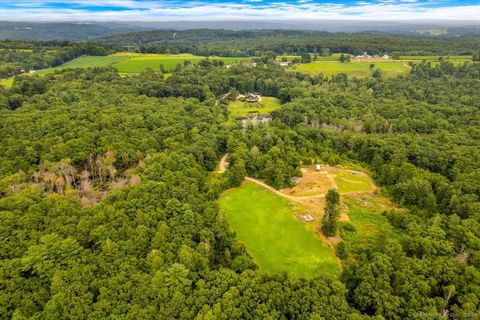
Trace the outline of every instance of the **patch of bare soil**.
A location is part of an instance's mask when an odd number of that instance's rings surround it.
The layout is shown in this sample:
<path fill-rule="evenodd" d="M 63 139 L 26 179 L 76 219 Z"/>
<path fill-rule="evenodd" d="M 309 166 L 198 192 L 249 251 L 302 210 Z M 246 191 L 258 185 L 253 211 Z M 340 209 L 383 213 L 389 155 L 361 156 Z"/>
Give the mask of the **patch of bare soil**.
<path fill-rule="evenodd" d="M 282 189 L 281 192 L 287 195 L 298 197 L 316 196 L 326 194 L 328 190 L 335 187 L 334 181 L 326 170 L 316 171 L 312 168 L 303 168 L 302 171 L 303 176 L 295 179 L 296 184 L 294 187 Z"/>

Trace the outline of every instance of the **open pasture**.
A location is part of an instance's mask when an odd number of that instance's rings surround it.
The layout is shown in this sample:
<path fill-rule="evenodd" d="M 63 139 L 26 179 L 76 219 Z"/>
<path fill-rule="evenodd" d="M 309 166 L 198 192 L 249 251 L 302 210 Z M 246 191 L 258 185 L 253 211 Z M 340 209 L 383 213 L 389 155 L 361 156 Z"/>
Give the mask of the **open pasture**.
<path fill-rule="evenodd" d="M 262 97 L 261 101 L 252 103 L 239 100 L 233 101 L 229 103 L 227 107 L 232 117 L 242 117 L 255 114 L 260 115 L 266 115 L 279 108 L 280 108 L 281 104 L 280 100 L 274 97 Z"/>
<path fill-rule="evenodd" d="M 124 60 L 128 59 L 127 57 L 123 57 L 119 56 L 110 55 L 108 56 L 84 56 L 74 59 L 63 64 L 57 67 L 39 70 L 35 73 L 42 74 L 49 73 L 54 71 L 59 70 L 70 68 L 86 68 L 101 67 L 112 66 L 117 63 Z"/>
<path fill-rule="evenodd" d="M 472 61 L 472 56 L 468 55 L 469 56 L 434 56 L 430 55 L 432 56 L 400 56 L 400 60 L 419 61 L 425 60 L 430 61 L 439 61 L 441 57 L 445 60 L 452 61 Z"/>
<path fill-rule="evenodd" d="M 177 66 L 178 64 L 183 65 L 184 61 L 189 60 L 192 64 L 196 64 L 207 57 L 185 54 L 174 55 L 160 54 L 138 54 L 120 53 L 115 55 L 121 57 L 126 57 L 126 59 L 115 65 L 118 71 L 122 73 L 136 73 L 141 72 L 149 68 L 155 70 L 159 70 L 161 64 L 167 70 L 171 70 Z M 214 60 L 214 59 L 223 61 L 225 64 L 229 64 L 249 59 L 250 58 L 226 57 L 209 57 L 209 59 Z"/>
<path fill-rule="evenodd" d="M 333 54 L 329 56 L 325 56 L 317 55 L 316 61 L 339 61 L 340 54 Z M 299 59 L 302 57 L 299 55 L 279 55 L 281 56 L 277 56 L 276 59 L 278 61 L 282 61 L 283 58 L 287 58 L 288 61 L 291 61 L 296 58 Z M 313 54 L 312 57 L 313 59 Z"/>
<path fill-rule="evenodd" d="M 43 74 L 67 68 L 87 68 L 111 66 L 115 67 L 119 72 L 124 74 L 135 73 L 139 73 L 146 70 L 148 68 L 158 71 L 162 64 L 167 71 L 172 70 L 178 64 L 184 65 L 183 64 L 185 60 L 189 60 L 192 64 L 196 64 L 207 57 L 197 56 L 189 54 L 168 55 L 166 54 L 144 54 L 123 52 L 105 56 L 83 56 L 70 61 L 58 67 L 40 70 L 38 72 L 39 74 Z M 250 59 L 251 58 L 223 57 L 209 57 L 209 59 L 215 59 L 223 61 L 226 65 L 232 63 Z"/>
<path fill-rule="evenodd" d="M 331 275 L 338 275 L 340 271 L 332 249 L 325 245 L 316 233 L 312 232 L 308 226 L 310 224 L 319 224 L 318 220 L 308 223 L 302 222 L 295 218 L 295 213 L 305 214 L 304 209 L 291 201 L 277 195 L 265 188 L 251 182 L 245 182 L 239 187 L 225 191 L 220 198 L 219 204 L 222 212 L 227 218 L 231 227 L 236 233 L 238 238 L 246 247 L 249 253 L 262 271 L 269 273 L 288 272 L 303 277 L 311 278 L 322 274 Z"/>
<path fill-rule="evenodd" d="M 326 76 L 331 76 L 343 73 L 347 74 L 350 77 L 367 77 L 372 75 L 374 69 L 379 69 L 384 77 L 392 77 L 409 72 L 410 68 L 405 61 L 373 61 L 365 60 L 359 61 L 353 60 L 348 63 L 342 63 L 338 61 L 318 61 L 306 64 L 299 64 L 293 67 L 289 70 L 307 73 L 313 75 L 322 74 Z M 372 64 L 376 65 L 372 71 L 370 66 Z"/>

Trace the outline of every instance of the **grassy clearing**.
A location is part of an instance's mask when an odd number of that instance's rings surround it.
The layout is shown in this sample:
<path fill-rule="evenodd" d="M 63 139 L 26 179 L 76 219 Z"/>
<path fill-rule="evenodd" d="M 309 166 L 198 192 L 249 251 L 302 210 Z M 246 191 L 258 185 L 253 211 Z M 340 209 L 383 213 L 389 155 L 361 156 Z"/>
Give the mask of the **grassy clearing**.
<path fill-rule="evenodd" d="M 343 73 L 347 74 L 350 77 L 366 77 L 371 76 L 373 71 L 370 67 L 372 63 L 375 65 L 375 69 L 379 69 L 384 77 L 392 77 L 410 72 L 410 68 L 405 61 L 354 61 L 347 63 L 343 63 L 331 61 L 318 61 L 312 63 L 304 64 L 300 64 L 291 68 L 291 70 L 302 72 L 314 75 L 319 74 L 323 74 L 326 76 L 331 76 Z"/>
<path fill-rule="evenodd" d="M 53 68 L 39 70 L 35 73 L 42 74 L 49 73 L 54 71 L 59 70 L 70 68 L 84 68 L 103 67 L 110 66 L 115 64 L 121 61 L 128 59 L 127 57 L 123 57 L 110 55 L 108 56 L 84 56 L 77 58 L 57 67 Z"/>
<path fill-rule="evenodd" d="M 400 56 L 400 60 L 421 61 L 421 60 L 434 61 L 439 61 L 439 58 L 443 57 L 441 56 Z M 443 56 L 444 59 L 452 61 L 472 61 L 472 56 Z"/>
<path fill-rule="evenodd" d="M 124 73 L 139 73 L 149 68 L 155 70 L 159 70 L 161 64 L 165 69 L 170 70 L 176 67 L 177 63 L 183 65 L 184 61 L 189 60 L 192 64 L 196 64 L 206 57 L 187 54 L 176 55 L 154 54 L 141 54 L 119 53 L 115 56 L 127 58 L 115 65 L 119 72 Z M 223 61 L 226 64 L 247 60 L 250 58 L 224 57 L 209 57 L 209 59 L 214 59 Z"/>
<path fill-rule="evenodd" d="M 14 78 L 12 77 L 10 78 L 4 79 L 0 81 L 0 86 L 2 86 L 7 88 L 11 88 L 13 84 L 13 80 Z"/>
<path fill-rule="evenodd" d="M 340 54 L 333 54 L 329 56 L 322 56 L 318 55 L 317 57 L 317 61 L 338 61 L 340 56 Z M 291 61 L 296 58 L 300 60 L 301 56 L 291 55 L 280 55 L 282 56 L 277 56 L 276 59 L 278 61 L 282 61 L 282 58 L 286 57 L 288 61 Z"/>
<path fill-rule="evenodd" d="M 262 97 L 262 101 L 255 103 L 251 103 L 245 102 L 238 100 L 230 102 L 227 107 L 233 117 L 237 117 L 246 116 L 253 114 L 265 115 L 281 107 L 281 103 L 280 100 L 274 97 Z"/>
<path fill-rule="evenodd" d="M 334 178 L 335 182 L 340 193 L 365 193 L 373 191 L 374 187 L 372 183 L 370 178 L 366 175 L 362 173 L 358 172 L 357 174 L 352 174 L 352 170 L 343 170 L 335 173 Z"/>
<path fill-rule="evenodd" d="M 351 197 L 343 198 L 348 207 L 348 215 L 351 221 L 345 222 L 339 222 L 340 235 L 347 244 L 350 249 L 357 252 L 367 248 L 376 242 L 381 241 L 385 237 L 399 237 L 400 235 L 395 233 L 394 229 L 383 214 L 381 206 L 385 209 L 389 207 L 382 204 L 385 199 L 380 197 L 376 199 L 369 196 L 362 197 Z M 354 229 L 352 231 L 352 225 Z"/>
<path fill-rule="evenodd" d="M 184 65 L 183 64 L 185 60 L 189 60 L 193 65 L 206 58 L 201 56 L 196 56 L 189 54 L 170 55 L 160 54 L 144 54 L 123 52 L 107 56 L 83 56 L 68 62 L 58 67 L 40 70 L 38 72 L 39 74 L 43 74 L 67 68 L 86 68 L 112 66 L 116 68 L 121 74 L 134 73 L 139 73 L 146 70 L 148 68 L 158 71 L 162 64 L 166 70 L 171 70 L 178 64 Z M 251 59 L 250 58 L 234 57 L 209 57 L 212 59 L 222 60 L 225 64 L 229 64 Z"/>
<path fill-rule="evenodd" d="M 246 248 L 262 271 L 269 273 L 288 272 L 303 277 L 311 278 L 321 274 L 338 275 L 340 270 L 337 264 L 332 250 L 323 244 L 321 239 L 309 229 L 305 223 L 298 221 L 293 214 L 302 209 L 294 205 L 290 205 L 290 201 L 274 194 L 266 189 L 251 182 L 245 182 L 241 187 L 228 190 L 221 195 L 220 202 L 220 208 L 225 215 L 240 241 L 245 244 Z"/>

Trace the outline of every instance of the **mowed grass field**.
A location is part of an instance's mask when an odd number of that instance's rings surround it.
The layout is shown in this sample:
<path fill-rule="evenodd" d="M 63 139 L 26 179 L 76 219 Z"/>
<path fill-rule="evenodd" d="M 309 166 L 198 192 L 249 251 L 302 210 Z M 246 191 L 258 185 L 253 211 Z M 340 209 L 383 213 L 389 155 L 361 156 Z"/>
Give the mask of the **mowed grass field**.
<path fill-rule="evenodd" d="M 410 68 L 406 61 L 352 61 L 348 63 L 342 63 L 338 61 L 318 61 L 306 64 L 300 64 L 292 67 L 290 70 L 306 73 L 313 75 L 322 74 L 326 76 L 331 76 L 343 73 L 347 74 L 350 77 L 366 77 L 371 76 L 373 71 L 370 67 L 370 64 L 375 64 L 375 69 L 379 69 L 384 77 L 392 77 L 410 72 Z"/>
<path fill-rule="evenodd" d="M 230 225 L 262 271 L 269 273 L 287 272 L 302 277 L 311 278 L 322 274 L 331 275 L 338 275 L 340 271 L 332 249 L 323 244 L 322 240 L 315 234 L 302 222 L 295 218 L 294 213 L 300 210 L 296 205 L 292 205 L 288 199 L 283 198 L 252 182 L 245 182 L 239 187 L 225 191 L 221 196 L 219 202 L 221 211 L 227 218 Z M 310 223 L 319 223 L 318 220 Z"/>
<path fill-rule="evenodd" d="M 250 103 L 238 100 L 230 102 L 227 107 L 232 117 L 236 117 L 247 116 L 253 114 L 266 115 L 275 110 L 280 108 L 281 104 L 280 100 L 274 97 L 262 97 L 262 101 L 255 103 Z"/>
<path fill-rule="evenodd" d="M 189 54 L 170 55 L 162 54 L 148 54 L 126 53 L 116 53 L 116 54 L 105 56 L 83 56 L 70 61 L 58 67 L 40 70 L 37 71 L 38 74 L 44 74 L 67 68 L 87 68 L 111 66 L 117 69 L 119 72 L 124 74 L 137 73 L 144 71 L 148 68 L 158 71 L 160 70 L 160 65 L 163 65 L 166 70 L 170 71 L 178 64 L 184 65 L 183 64 L 185 60 L 189 60 L 192 64 L 196 64 L 207 57 L 196 56 Z M 248 60 L 251 58 L 243 57 L 209 57 L 209 59 L 215 59 L 220 60 L 227 64 Z"/>
<path fill-rule="evenodd" d="M 352 170 L 343 170 L 336 172 L 333 176 L 339 192 L 342 193 L 365 193 L 373 191 L 375 187 L 374 186 L 370 178 L 366 175 L 362 173 L 352 174 Z"/>
<path fill-rule="evenodd" d="M 49 73 L 54 71 L 59 70 L 70 68 L 86 68 L 101 67 L 112 66 L 117 63 L 129 58 L 126 57 L 110 55 L 108 56 L 83 56 L 70 61 L 57 67 L 53 68 L 39 70 L 35 73 L 42 74 Z"/>
<path fill-rule="evenodd" d="M 183 65 L 184 61 L 187 60 L 194 64 L 198 63 L 207 57 L 185 54 L 174 55 L 154 54 L 139 54 L 120 53 L 115 55 L 115 56 L 127 58 L 116 64 L 115 66 L 120 73 L 137 73 L 143 71 L 148 68 L 159 71 L 161 65 L 163 65 L 166 70 L 170 70 L 176 67 L 177 63 Z M 232 57 L 209 57 L 209 59 L 214 60 L 214 59 L 223 61 L 225 64 L 229 64 L 251 59 L 250 58 Z"/>

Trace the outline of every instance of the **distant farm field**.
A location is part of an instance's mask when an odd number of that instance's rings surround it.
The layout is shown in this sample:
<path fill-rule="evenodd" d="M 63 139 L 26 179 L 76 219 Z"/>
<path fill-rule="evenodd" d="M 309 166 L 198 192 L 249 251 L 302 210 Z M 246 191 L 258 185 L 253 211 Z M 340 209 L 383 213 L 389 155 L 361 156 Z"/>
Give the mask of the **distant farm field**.
<path fill-rule="evenodd" d="M 303 277 L 311 278 L 322 274 L 331 275 L 338 275 L 340 271 L 331 248 L 327 247 L 317 235 L 310 230 L 304 222 L 300 222 L 294 215 L 297 210 L 302 210 L 288 200 L 275 194 L 263 187 L 251 182 L 246 182 L 240 187 L 228 190 L 222 194 L 219 202 L 222 213 L 226 216 L 229 223 L 239 239 L 246 247 L 249 253 L 262 271 L 269 273 L 287 272 Z M 314 220 L 310 224 L 319 222 Z"/>
<path fill-rule="evenodd" d="M 48 73 L 52 72 L 56 70 L 60 70 L 70 68 L 84 68 L 103 67 L 110 66 L 129 58 L 126 57 L 110 55 L 108 56 L 83 56 L 70 61 L 57 67 L 53 68 L 45 69 L 37 71 L 37 73 L 41 74 Z"/>
<path fill-rule="evenodd" d="M 184 61 L 189 60 L 192 64 L 196 64 L 207 57 L 186 54 L 176 55 L 148 54 L 145 54 L 128 56 L 128 54 L 121 54 L 117 56 L 126 57 L 128 58 L 115 65 L 118 71 L 122 73 L 137 73 L 143 71 L 148 68 L 155 70 L 159 70 L 161 64 L 167 71 L 175 68 L 177 64 L 183 65 Z M 214 59 L 223 61 L 225 64 L 229 64 L 249 59 L 250 58 L 224 57 L 209 57 L 209 59 Z"/>
<path fill-rule="evenodd" d="M 168 71 L 172 70 L 178 64 L 183 65 L 184 61 L 189 60 L 192 64 L 196 64 L 207 57 L 197 56 L 189 54 L 170 55 L 160 54 L 149 54 L 127 53 L 117 53 L 109 56 L 83 56 L 68 62 L 60 66 L 54 68 L 39 70 L 38 73 L 42 74 L 68 68 L 87 68 L 111 66 L 115 68 L 121 73 L 127 74 L 132 73 L 138 73 L 144 71 L 148 68 L 158 71 L 161 64 Z M 229 64 L 251 59 L 244 57 L 209 57 L 209 59 L 215 59 L 223 61 L 225 64 Z"/>
<path fill-rule="evenodd" d="M 322 56 L 318 55 L 316 59 L 318 61 L 337 61 L 339 60 L 340 54 L 333 54 L 329 56 Z M 279 55 L 281 56 L 277 56 L 276 59 L 278 61 L 282 61 L 283 58 L 285 58 L 289 61 L 291 61 L 296 58 L 300 60 L 301 56 L 293 55 Z M 313 59 L 313 54 L 312 57 Z"/>
<path fill-rule="evenodd" d="M 274 97 L 262 97 L 261 102 L 251 103 L 238 100 L 230 102 L 227 107 L 233 117 L 245 116 L 253 114 L 264 115 L 268 114 L 276 109 L 280 108 L 281 104 L 280 100 Z"/>
<path fill-rule="evenodd" d="M 452 60 L 459 61 L 472 61 L 472 56 L 400 56 L 400 60 L 404 60 L 419 61 L 417 60 L 439 61 L 439 58 L 444 58 L 445 60 L 454 61 Z"/>
<path fill-rule="evenodd" d="M 409 72 L 410 68 L 405 61 L 354 61 L 347 63 L 328 61 L 317 61 L 312 63 L 295 65 L 291 70 L 310 74 L 314 75 L 318 74 L 322 74 L 326 76 L 331 76 L 343 73 L 347 74 L 350 77 L 364 77 L 371 76 L 374 69 L 379 69 L 384 77 L 392 77 Z M 375 65 L 373 71 L 370 67 L 371 63 Z"/>

